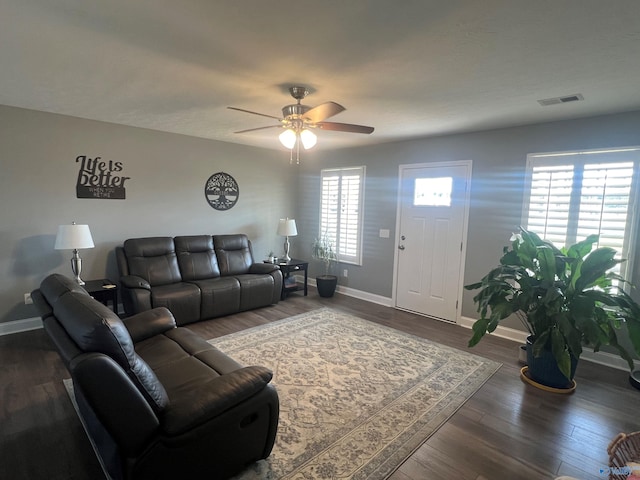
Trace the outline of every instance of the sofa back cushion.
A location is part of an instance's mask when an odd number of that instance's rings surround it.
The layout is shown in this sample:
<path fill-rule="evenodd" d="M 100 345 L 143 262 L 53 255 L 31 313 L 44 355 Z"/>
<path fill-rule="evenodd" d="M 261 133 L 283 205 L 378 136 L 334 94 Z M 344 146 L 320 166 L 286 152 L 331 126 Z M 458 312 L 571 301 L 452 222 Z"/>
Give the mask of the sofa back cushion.
<path fill-rule="evenodd" d="M 156 411 L 162 410 L 168 403 L 167 393 L 155 374 L 146 363 L 139 357 L 135 351 L 133 342 L 125 325 L 109 308 L 87 295 L 79 292 L 69 292 L 60 297 L 53 307 L 55 317 L 81 351 L 86 352 L 97 352 L 108 356 L 120 365 Z"/>
<path fill-rule="evenodd" d="M 254 263 L 252 253 L 251 244 L 246 235 L 242 234 L 234 234 L 232 235 L 214 235 L 213 238 L 214 247 L 221 275 L 235 275 L 248 273 L 250 266 Z"/>
<path fill-rule="evenodd" d="M 220 276 L 220 271 L 213 244 L 213 237 L 209 235 L 200 235 L 196 236 L 179 236 L 174 238 L 175 247 L 179 266 L 183 281 L 193 281 L 205 279 L 216 278 Z"/>
<path fill-rule="evenodd" d="M 40 287 L 40 291 L 48 303 L 52 308 L 61 296 L 69 292 L 76 292 L 81 294 L 88 295 L 86 291 L 74 280 L 66 276 L 59 274 L 51 274 L 42 281 Z"/>
<path fill-rule="evenodd" d="M 143 238 L 129 239 L 125 241 L 123 247 L 127 258 L 130 275 L 138 276 L 146 280 L 152 287 L 162 285 L 180 282 L 182 281 L 179 268 L 173 239 L 170 237 L 149 237 Z"/>

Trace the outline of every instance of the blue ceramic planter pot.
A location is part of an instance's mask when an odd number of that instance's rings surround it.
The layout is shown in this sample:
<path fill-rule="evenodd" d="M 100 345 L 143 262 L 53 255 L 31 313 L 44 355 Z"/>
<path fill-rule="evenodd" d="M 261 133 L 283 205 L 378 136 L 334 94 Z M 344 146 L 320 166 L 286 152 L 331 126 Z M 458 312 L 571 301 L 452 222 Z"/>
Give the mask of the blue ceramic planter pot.
<path fill-rule="evenodd" d="M 528 372 L 531 378 L 536 382 L 549 387 L 561 389 L 568 388 L 572 386 L 578 359 L 571 355 L 571 378 L 567 379 L 560 371 L 557 365 L 555 358 L 550 350 L 544 350 L 540 357 L 534 357 L 533 352 L 533 339 L 531 336 L 527 338 L 527 360 Z"/>

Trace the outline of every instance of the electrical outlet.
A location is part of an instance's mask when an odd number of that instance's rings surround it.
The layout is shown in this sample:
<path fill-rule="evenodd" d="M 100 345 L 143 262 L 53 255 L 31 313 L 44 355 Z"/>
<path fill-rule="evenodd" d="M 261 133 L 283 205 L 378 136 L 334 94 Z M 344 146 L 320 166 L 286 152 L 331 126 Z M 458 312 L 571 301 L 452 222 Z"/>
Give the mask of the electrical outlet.
<path fill-rule="evenodd" d="M 346 277 L 344 278 L 348 277 L 348 271 L 349 270 L 345 269 L 343 271 L 343 277 Z"/>
<path fill-rule="evenodd" d="M 24 301 L 25 305 L 33 304 L 33 301 L 31 297 L 31 293 L 25 293 L 24 296 Z"/>

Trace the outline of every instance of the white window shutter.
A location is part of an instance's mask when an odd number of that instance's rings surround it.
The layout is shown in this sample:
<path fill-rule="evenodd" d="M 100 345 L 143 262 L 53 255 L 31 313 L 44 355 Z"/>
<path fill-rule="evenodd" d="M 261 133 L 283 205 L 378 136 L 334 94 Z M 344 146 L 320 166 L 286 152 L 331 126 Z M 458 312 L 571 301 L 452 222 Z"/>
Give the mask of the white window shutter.
<path fill-rule="evenodd" d="M 361 264 L 361 251 L 362 211 L 364 176 L 365 171 L 364 167 L 352 167 L 340 169 L 328 169 L 321 172 L 322 185 L 320 221 L 320 235 L 326 235 L 334 244 L 339 261 L 349 263 Z"/>
<path fill-rule="evenodd" d="M 566 152 L 562 154 L 542 154 L 529 156 L 527 170 L 529 186 L 523 211 L 523 226 L 560 247 L 575 243 L 592 234 L 599 235 L 598 247 L 613 247 L 618 253 L 618 257 L 628 259 L 633 257 L 632 245 L 635 234 L 634 207 L 637 203 L 638 188 L 633 186 L 638 180 L 638 172 L 640 165 L 640 151 L 632 148 L 613 151 L 598 151 Z M 624 277 L 630 270 L 627 262 L 616 267 L 615 271 Z"/>

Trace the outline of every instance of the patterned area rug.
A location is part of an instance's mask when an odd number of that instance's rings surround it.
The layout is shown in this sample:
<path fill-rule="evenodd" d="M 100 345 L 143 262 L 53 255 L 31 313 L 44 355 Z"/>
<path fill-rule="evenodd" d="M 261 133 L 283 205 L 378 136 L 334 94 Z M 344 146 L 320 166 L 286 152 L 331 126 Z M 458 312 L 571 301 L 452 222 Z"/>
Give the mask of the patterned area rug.
<path fill-rule="evenodd" d="M 330 309 L 323 308 L 283 320 L 208 341 L 244 365 L 263 365 L 272 369 L 280 400 L 280 420 L 276 442 L 271 457 L 255 464 L 235 479 L 240 480 L 264 480 L 287 479 L 309 480 L 366 479 L 385 479 L 497 371 L 501 364 L 474 355 L 407 334 Z"/>

